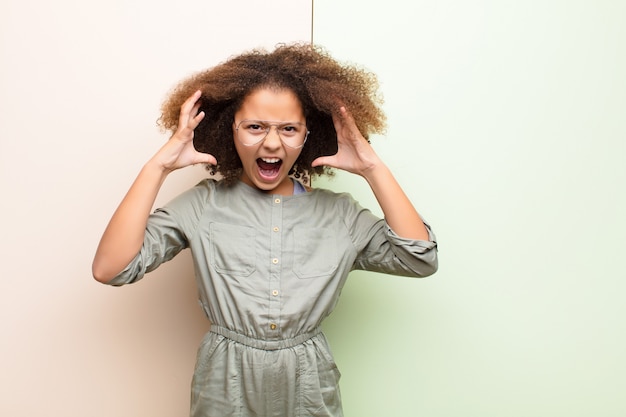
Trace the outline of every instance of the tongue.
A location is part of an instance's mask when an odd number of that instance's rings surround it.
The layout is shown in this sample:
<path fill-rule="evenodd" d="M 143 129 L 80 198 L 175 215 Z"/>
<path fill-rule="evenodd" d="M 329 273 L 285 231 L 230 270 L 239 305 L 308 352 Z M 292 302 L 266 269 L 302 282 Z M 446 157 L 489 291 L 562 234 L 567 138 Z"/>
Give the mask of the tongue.
<path fill-rule="evenodd" d="M 279 168 L 280 166 L 280 162 L 274 163 L 270 163 L 262 161 L 264 160 L 259 159 L 258 161 L 257 159 L 258 166 L 263 170 L 274 170 Z"/>
<path fill-rule="evenodd" d="M 267 176 L 273 176 L 277 174 L 279 170 L 282 163 L 282 161 L 281 161 L 274 163 L 268 163 L 258 158 L 257 163 L 259 168 L 262 175 Z"/>

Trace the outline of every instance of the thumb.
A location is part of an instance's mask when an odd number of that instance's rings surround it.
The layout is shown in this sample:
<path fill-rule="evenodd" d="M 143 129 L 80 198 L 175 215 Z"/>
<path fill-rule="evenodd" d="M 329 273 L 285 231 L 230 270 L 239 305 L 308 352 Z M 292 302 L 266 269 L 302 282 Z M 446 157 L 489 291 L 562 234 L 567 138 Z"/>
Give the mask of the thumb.
<path fill-rule="evenodd" d="M 212 165 L 217 165 L 217 161 L 215 157 L 211 154 L 198 152 L 197 155 L 199 162 L 200 163 L 204 163 Z"/>
<path fill-rule="evenodd" d="M 323 157 L 319 157 L 314 160 L 311 164 L 312 167 L 322 166 L 326 165 L 328 166 L 332 166 L 332 163 L 333 157 L 329 156 L 325 156 Z"/>

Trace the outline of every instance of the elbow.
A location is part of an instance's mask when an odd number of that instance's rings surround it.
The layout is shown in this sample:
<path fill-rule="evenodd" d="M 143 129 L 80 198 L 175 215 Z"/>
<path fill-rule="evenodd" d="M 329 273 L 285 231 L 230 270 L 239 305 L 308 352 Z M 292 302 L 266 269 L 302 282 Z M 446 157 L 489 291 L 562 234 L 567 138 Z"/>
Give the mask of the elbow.
<path fill-rule="evenodd" d="M 435 242 L 435 246 L 431 248 L 428 252 L 427 256 L 423 260 L 423 273 L 420 277 L 428 277 L 435 274 L 438 270 L 439 265 L 438 264 L 438 250 Z"/>
<path fill-rule="evenodd" d="M 112 278 L 105 274 L 100 271 L 99 269 L 92 267 L 92 275 L 95 280 L 100 283 L 105 284 L 109 282 Z"/>
<path fill-rule="evenodd" d="M 425 278 L 434 275 L 438 270 L 438 259 L 435 251 L 435 255 L 429 259 L 422 259 L 422 262 L 420 262 L 419 266 L 413 269 L 414 277 L 419 278 Z"/>
<path fill-rule="evenodd" d="M 107 254 L 97 253 L 92 263 L 92 277 L 98 282 L 110 285 L 122 285 L 117 283 L 120 278 L 124 280 L 125 283 L 129 283 L 123 278 L 128 278 L 126 275 L 125 271 L 131 259 L 120 258 L 115 256 L 110 256 Z M 122 278 L 119 276 L 123 274 L 126 276 Z M 111 283 L 115 280 L 116 283 Z"/>
<path fill-rule="evenodd" d="M 104 259 L 96 257 L 92 264 L 92 275 L 95 280 L 100 283 L 113 286 L 120 286 L 132 283 L 142 278 L 145 272 L 146 271 L 141 271 L 124 262 L 118 264 L 113 262 L 109 259 Z M 123 264 L 125 266 L 119 266 Z"/>
<path fill-rule="evenodd" d="M 428 261 L 426 265 L 426 274 L 423 276 L 426 277 L 433 275 L 437 272 L 439 267 L 438 260 L 438 253 L 436 248 L 433 249 L 431 253 L 432 253 L 432 257 Z"/>
<path fill-rule="evenodd" d="M 104 284 L 108 284 L 116 275 L 107 270 L 104 264 L 95 259 L 92 264 L 92 275 L 95 280 L 100 283 Z"/>
<path fill-rule="evenodd" d="M 399 275 L 411 278 L 425 278 L 430 276 L 436 273 L 438 269 L 438 264 L 436 259 L 431 260 L 422 260 L 419 262 L 413 262 L 410 264 L 402 263 L 403 266 L 400 271 L 395 271 L 391 273 L 395 275 Z"/>
<path fill-rule="evenodd" d="M 425 267 L 422 275 L 420 276 L 423 278 L 431 276 L 435 274 L 438 270 L 438 263 L 436 258 L 433 262 L 428 263 Z"/>

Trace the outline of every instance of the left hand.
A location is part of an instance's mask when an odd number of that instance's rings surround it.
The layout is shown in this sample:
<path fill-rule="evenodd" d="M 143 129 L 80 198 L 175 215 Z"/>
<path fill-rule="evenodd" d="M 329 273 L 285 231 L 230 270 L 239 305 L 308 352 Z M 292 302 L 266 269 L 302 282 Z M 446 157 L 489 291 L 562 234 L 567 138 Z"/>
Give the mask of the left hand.
<path fill-rule="evenodd" d="M 341 106 L 339 114 L 333 114 L 333 122 L 337 134 L 338 150 L 335 155 L 320 157 L 315 159 L 312 163 L 312 167 L 324 165 L 344 170 L 358 175 L 365 176 L 367 172 L 374 168 L 380 161 L 378 157 L 368 142 L 359 131 L 353 118 L 344 106 Z"/>

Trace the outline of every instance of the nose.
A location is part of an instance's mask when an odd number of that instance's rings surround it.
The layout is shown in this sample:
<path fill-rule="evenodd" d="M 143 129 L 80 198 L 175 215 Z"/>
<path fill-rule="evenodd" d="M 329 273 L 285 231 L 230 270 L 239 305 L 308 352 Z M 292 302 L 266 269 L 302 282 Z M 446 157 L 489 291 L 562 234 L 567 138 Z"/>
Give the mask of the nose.
<path fill-rule="evenodd" d="M 263 142 L 263 145 L 268 148 L 274 149 L 278 148 L 282 146 L 282 142 L 278 132 L 278 126 L 270 126 L 269 131 L 266 136 Z"/>

